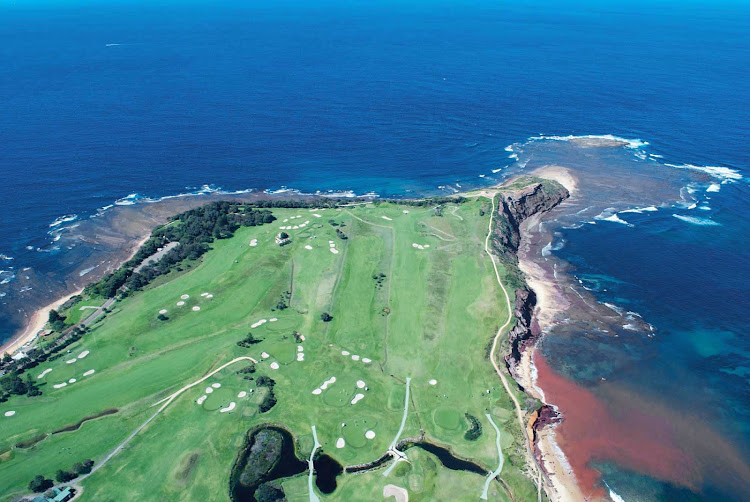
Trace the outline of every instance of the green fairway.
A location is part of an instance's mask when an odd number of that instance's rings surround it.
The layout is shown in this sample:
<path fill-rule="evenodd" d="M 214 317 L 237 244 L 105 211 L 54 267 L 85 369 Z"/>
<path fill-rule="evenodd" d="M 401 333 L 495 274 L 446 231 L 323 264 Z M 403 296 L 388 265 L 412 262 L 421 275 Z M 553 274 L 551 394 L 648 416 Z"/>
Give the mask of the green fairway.
<path fill-rule="evenodd" d="M 509 314 L 484 246 L 489 220 L 489 199 L 480 198 L 446 206 L 439 217 L 431 207 L 365 203 L 337 209 L 274 209 L 275 223 L 238 229 L 232 238 L 216 241 L 195 267 L 167 275 L 142 291 L 115 303 L 106 317 L 56 359 L 28 371 L 44 393 L 36 398 L 14 396 L 0 406 L 0 501 L 28 492 L 27 483 L 38 473 L 53 478 L 56 471 L 89 458 L 105 464 L 81 482 L 81 501 L 151 500 L 168 501 L 229 500 L 229 475 L 248 428 L 266 423 L 284 426 L 297 438 L 299 457 L 306 459 L 312 449 L 314 424 L 323 451 L 345 466 L 368 463 L 384 455 L 398 433 L 404 410 L 407 378 L 411 378 L 408 411 L 400 439 L 419 437 L 450 449 L 455 456 L 472 461 L 488 472 L 497 468 L 496 432 L 484 415 L 489 412 L 500 429 L 505 459 L 500 481 L 491 482 L 489 500 L 536 500 L 536 487 L 525 474 L 525 447 L 512 404 L 487 356 L 488 344 Z M 340 475 L 333 494 L 317 494 L 323 500 L 383 500 L 383 487 L 389 483 L 408 489 L 410 500 L 478 500 L 486 476 L 445 468 L 434 455 L 413 447 L 387 477 L 382 476 L 389 464 L 365 473 Z M 180 394 L 110 459 L 106 457 L 164 404 L 153 405 L 241 355 L 257 359 L 255 373 L 238 373 L 250 361 L 237 361 Z M 289 501 L 309 501 L 307 473 L 283 480 L 282 485 Z M 272 377 L 277 404 L 263 414 L 258 409 L 271 390 L 256 383 L 260 376 Z M 480 420 L 483 432 L 475 441 L 466 440 L 467 413 Z M 88 420 L 74 431 L 51 433 L 112 408 L 118 412 Z M 281 227 L 302 227 L 285 230 L 293 241 L 281 247 L 273 242 Z M 250 333 L 260 342 L 244 348 L 236 344 Z M 27 449 L 15 444 L 49 434 Z M 323 312 L 333 317 L 323 322 Z"/>

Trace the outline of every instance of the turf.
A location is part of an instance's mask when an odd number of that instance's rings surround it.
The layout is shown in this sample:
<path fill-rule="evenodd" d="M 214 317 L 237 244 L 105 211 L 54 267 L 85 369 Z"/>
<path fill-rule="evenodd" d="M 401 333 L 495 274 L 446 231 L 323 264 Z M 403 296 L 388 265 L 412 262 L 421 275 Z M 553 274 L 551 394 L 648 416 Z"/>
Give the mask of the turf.
<path fill-rule="evenodd" d="M 382 203 L 316 211 L 274 208 L 276 223 L 238 230 L 233 238 L 216 241 L 198 265 L 160 279 L 154 285 L 115 304 L 111 312 L 61 358 L 30 370 L 33 378 L 49 367 L 51 371 L 41 380 L 43 397 L 14 397 L 0 406 L 0 412 L 16 410 L 15 417 L 0 417 L 0 501 L 26 492 L 26 485 L 36 474 L 51 475 L 89 457 L 100 461 L 158 409 L 151 405 L 236 357 L 248 355 L 259 360 L 254 378 L 265 374 L 274 379 L 277 403 L 268 413 L 259 413 L 258 405 L 267 391 L 235 371 L 248 364 L 240 361 L 183 393 L 99 470 L 80 484 L 85 488 L 79 500 L 228 500 L 230 470 L 248 428 L 261 423 L 282 424 L 296 436 L 300 456 L 308 457 L 312 444 L 311 426 L 315 424 L 323 450 L 345 466 L 371 462 L 384 454 L 398 431 L 403 412 L 406 377 L 412 377 L 409 411 L 401 438 L 417 437 L 423 430 L 427 440 L 449 447 L 457 456 L 474 461 L 491 472 L 497 464 L 495 434 L 484 413 L 491 413 L 501 429 L 505 460 L 501 482 L 492 482 L 491 500 L 524 500 L 537 498 L 533 483 L 523 473 L 523 445 L 511 405 L 486 356 L 486 345 L 508 314 L 483 244 L 488 222 L 486 198 L 445 207 L 440 217 L 430 208 Z M 401 464 L 385 479 L 383 470 L 339 476 L 337 490 L 321 500 L 379 500 L 385 483 L 406 487 L 412 500 L 476 500 L 486 478 L 477 474 L 447 470 L 430 454 L 414 448 L 407 452 L 411 464 Z M 14 448 L 15 443 L 30 440 L 111 408 L 119 409 L 118 413 L 84 422 L 78 430 L 51 435 L 26 449 Z M 283 481 L 288 500 L 308 500 L 306 474 Z M 467 442 L 465 412 L 480 418 L 484 432 L 478 440 Z M 273 242 L 279 226 L 309 222 L 305 229 L 287 230 L 293 243 L 280 247 Z M 262 341 L 246 349 L 235 344 L 249 333 Z M 196 403 L 210 383 L 222 384 L 200 406 Z M 333 375 L 337 381 L 317 396 L 311 392 Z M 57 390 L 52 385 L 73 378 L 78 381 Z M 91 351 L 85 359 L 65 363 L 85 350 Z M 237 403 L 233 412 L 218 413 L 231 402 Z M 350 402 L 358 392 L 366 396 L 353 406 Z M 252 329 L 256 320 L 278 318 Z M 343 449 L 334 447 L 339 436 L 347 442 Z M 303 347 L 304 361 L 297 361 L 298 345 Z M 288 298 L 288 308 L 278 309 L 281 298 Z M 323 311 L 332 314 L 331 322 L 321 321 Z M 294 331 L 305 336 L 305 342 L 295 342 Z M 156 318 L 160 309 L 167 309 L 166 320 Z M 364 438 L 368 429 L 376 433 L 374 440 Z M 358 380 L 366 382 L 367 390 L 355 387 Z M 337 237 L 337 227 L 349 238 Z M 339 254 L 329 251 L 332 240 Z M 271 356 L 261 361 L 262 351 Z"/>

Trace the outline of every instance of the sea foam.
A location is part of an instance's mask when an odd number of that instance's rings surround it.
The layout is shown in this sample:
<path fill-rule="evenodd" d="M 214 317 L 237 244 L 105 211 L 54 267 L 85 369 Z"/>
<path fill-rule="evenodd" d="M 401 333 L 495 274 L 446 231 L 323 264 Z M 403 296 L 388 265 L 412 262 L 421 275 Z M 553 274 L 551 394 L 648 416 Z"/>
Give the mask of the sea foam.
<path fill-rule="evenodd" d="M 674 217 L 683 221 L 687 222 L 691 224 L 702 226 L 720 226 L 721 224 L 717 222 L 707 218 L 694 217 L 690 216 L 686 216 L 677 214 L 673 214 Z"/>

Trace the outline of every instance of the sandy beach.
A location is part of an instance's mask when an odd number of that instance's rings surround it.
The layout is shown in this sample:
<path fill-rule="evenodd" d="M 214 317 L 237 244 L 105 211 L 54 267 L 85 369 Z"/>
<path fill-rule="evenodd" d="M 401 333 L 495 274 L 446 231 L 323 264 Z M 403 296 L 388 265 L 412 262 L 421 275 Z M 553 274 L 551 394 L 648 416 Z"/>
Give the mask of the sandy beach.
<path fill-rule="evenodd" d="M 50 310 L 58 308 L 73 297 L 82 293 L 83 289 L 82 287 L 73 292 L 57 299 L 49 304 L 42 307 L 33 312 L 23 332 L 9 340 L 0 347 L 0 352 L 5 353 L 12 354 L 35 340 L 43 329 L 47 322 Z M 134 256 L 143 244 L 147 241 L 151 234 L 149 233 L 143 236 L 133 244 L 129 254 L 116 264 L 115 268 L 126 262 Z"/>

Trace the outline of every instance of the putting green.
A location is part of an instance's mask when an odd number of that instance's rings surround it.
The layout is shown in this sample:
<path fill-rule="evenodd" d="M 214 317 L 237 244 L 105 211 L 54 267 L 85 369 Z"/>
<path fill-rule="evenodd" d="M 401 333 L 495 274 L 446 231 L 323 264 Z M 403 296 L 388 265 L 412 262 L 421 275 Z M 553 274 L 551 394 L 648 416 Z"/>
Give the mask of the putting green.
<path fill-rule="evenodd" d="M 433 419 L 436 425 L 444 429 L 450 430 L 454 430 L 459 427 L 461 419 L 461 415 L 455 410 L 451 408 L 442 407 L 437 409 L 433 412 Z"/>

